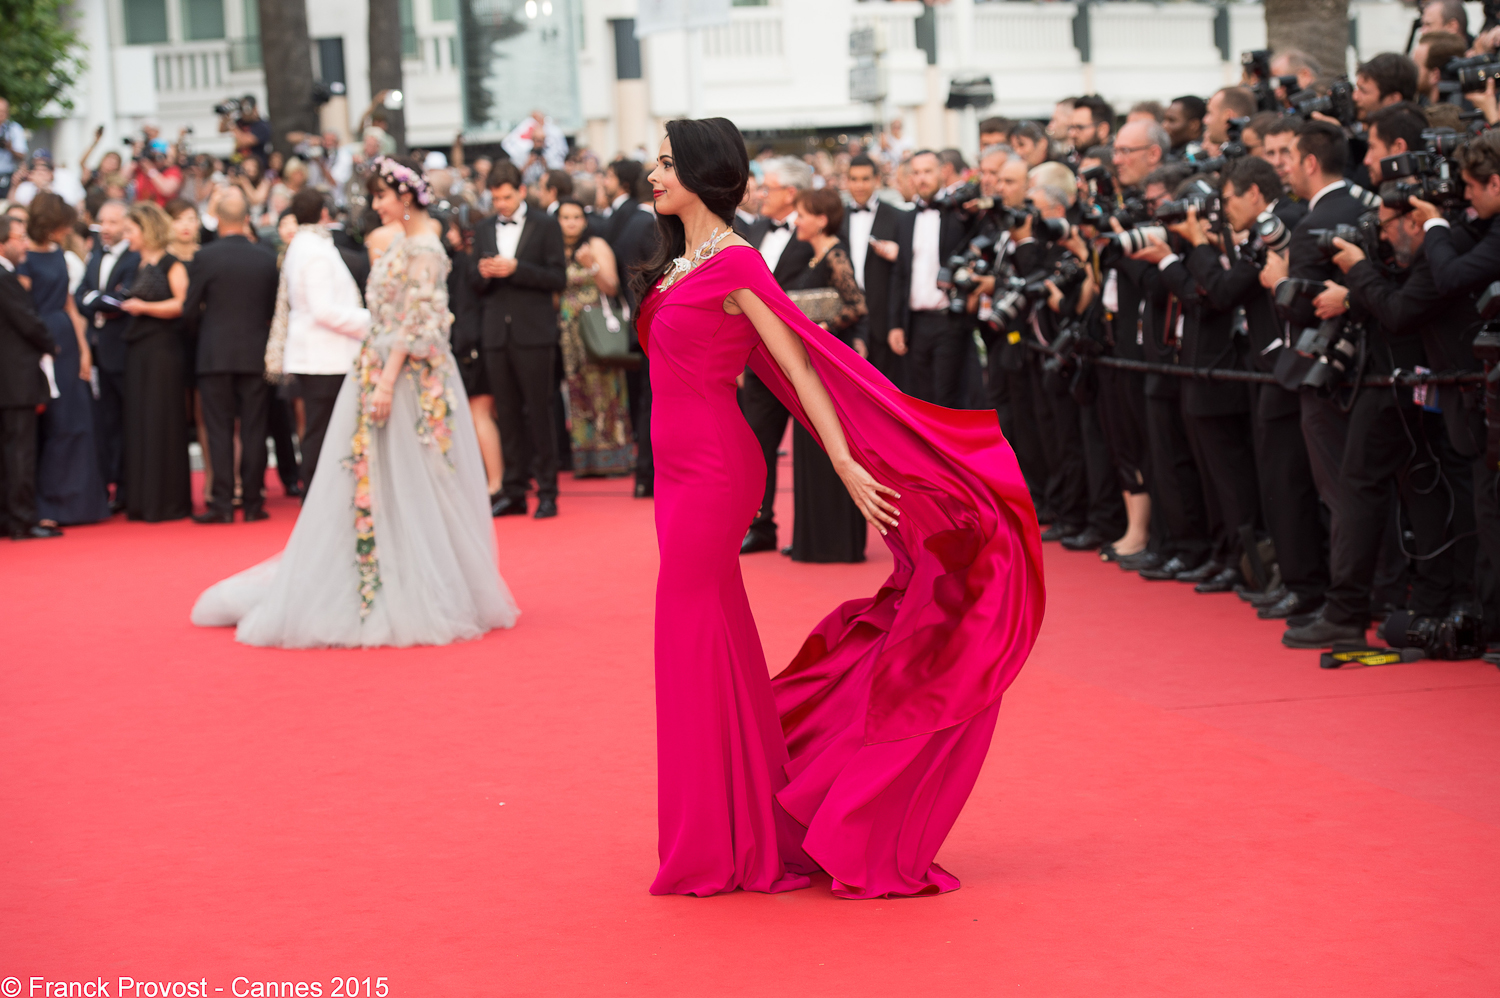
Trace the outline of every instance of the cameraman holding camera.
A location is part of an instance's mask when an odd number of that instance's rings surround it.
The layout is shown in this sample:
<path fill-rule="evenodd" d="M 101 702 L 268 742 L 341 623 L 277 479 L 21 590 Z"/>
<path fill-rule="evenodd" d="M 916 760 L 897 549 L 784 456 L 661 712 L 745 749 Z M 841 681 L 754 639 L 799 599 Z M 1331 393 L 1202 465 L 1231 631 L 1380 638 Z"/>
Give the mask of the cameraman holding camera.
<path fill-rule="evenodd" d="M 964 316 L 951 313 L 948 290 L 939 284 L 939 274 L 944 262 L 967 245 L 974 220 L 959 206 L 943 202 L 939 155 L 926 149 L 913 155 L 908 165 L 918 193 L 910 238 L 909 324 L 905 341 L 914 397 L 950 408 L 961 408 L 964 396 L 963 364 L 968 350 L 964 339 L 968 326 Z"/>
<path fill-rule="evenodd" d="M 1500 225 L 1493 220 L 1500 211 L 1500 131 L 1489 130 L 1473 138 L 1457 149 L 1453 158 L 1460 169 L 1464 185 L 1464 197 L 1482 223 L 1488 222 L 1488 228 L 1476 244 L 1465 229 L 1454 229 L 1436 205 L 1412 196 L 1412 220 L 1421 222 L 1424 233 L 1423 247 L 1438 293 L 1447 296 L 1471 296 L 1500 276 Z M 1444 387 L 1439 394 L 1451 441 L 1460 453 L 1470 457 L 1480 549 L 1488 566 L 1480 574 L 1489 583 L 1482 587 L 1487 635 L 1492 641 L 1500 636 L 1500 593 L 1495 592 L 1495 579 L 1500 573 L 1500 485 L 1495 467 L 1487 461 L 1484 405 L 1479 387 Z M 1450 331 L 1445 343 L 1429 347 L 1429 362 L 1440 370 L 1474 370 L 1479 366 L 1473 355 L 1473 329 Z M 1442 348 L 1442 360 L 1432 354 Z"/>
<path fill-rule="evenodd" d="M 1238 563 L 1247 552 L 1242 538 L 1258 531 L 1261 517 L 1250 414 L 1250 391 L 1245 383 L 1186 380 L 1181 389 L 1183 418 L 1194 456 L 1204 480 L 1207 505 L 1215 535 L 1211 561 L 1219 569 L 1194 587 L 1201 593 L 1226 592 L 1245 583 Z M 1200 176 L 1183 183 L 1176 192 L 1180 200 L 1158 212 L 1171 232 L 1187 244 L 1183 257 L 1168 254 L 1158 262 L 1164 283 L 1184 308 L 1179 357 L 1185 367 L 1241 369 L 1244 359 L 1244 340 L 1236 335 L 1235 322 L 1240 295 L 1228 293 L 1219 279 L 1228 248 L 1224 232 L 1211 231 L 1199 216 L 1199 203 L 1217 216 L 1214 192 L 1206 179 Z"/>
<path fill-rule="evenodd" d="M 257 99 L 251 93 L 237 99 L 232 98 L 213 108 L 220 116 L 219 133 L 232 132 L 236 155 L 240 160 L 251 155 L 258 160 L 263 171 L 268 165 L 273 132 L 269 122 L 259 116 Z"/>

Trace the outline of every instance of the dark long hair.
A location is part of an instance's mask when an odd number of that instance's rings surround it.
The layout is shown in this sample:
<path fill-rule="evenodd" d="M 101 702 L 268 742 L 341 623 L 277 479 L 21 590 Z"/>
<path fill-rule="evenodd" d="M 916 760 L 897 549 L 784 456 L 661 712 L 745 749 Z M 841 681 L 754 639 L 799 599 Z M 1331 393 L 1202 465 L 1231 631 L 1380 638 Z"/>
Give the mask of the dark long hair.
<path fill-rule="evenodd" d="M 665 125 L 677 175 L 683 186 L 700 198 L 708 209 L 731 226 L 735 211 L 743 198 L 749 176 L 748 154 L 742 135 L 734 123 L 724 118 L 672 120 Z M 678 216 L 657 213 L 657 251 L 632 276 L 631 287 L 636 301 L 641 301 L 664 274 L 674 259 L 687 254 L 684 224 Z"/>

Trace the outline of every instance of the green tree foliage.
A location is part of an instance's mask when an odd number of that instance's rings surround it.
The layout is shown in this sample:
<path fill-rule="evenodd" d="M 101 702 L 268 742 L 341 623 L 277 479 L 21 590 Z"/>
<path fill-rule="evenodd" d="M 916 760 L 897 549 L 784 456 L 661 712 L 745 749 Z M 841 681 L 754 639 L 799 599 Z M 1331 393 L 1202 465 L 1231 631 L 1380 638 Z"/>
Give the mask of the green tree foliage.
<path fill-rule="evenodd" d="M 42 110 L 54 101 L 68 111 L 73 108 L 65 92 L 83 71 L 83 61 L 77 55 L 78 32 L 73 29 L 73 0 L 0 0 L 0 96 L 10 101 L 10 114 L 26 128 L 33 128 L 43 122 Z"/>

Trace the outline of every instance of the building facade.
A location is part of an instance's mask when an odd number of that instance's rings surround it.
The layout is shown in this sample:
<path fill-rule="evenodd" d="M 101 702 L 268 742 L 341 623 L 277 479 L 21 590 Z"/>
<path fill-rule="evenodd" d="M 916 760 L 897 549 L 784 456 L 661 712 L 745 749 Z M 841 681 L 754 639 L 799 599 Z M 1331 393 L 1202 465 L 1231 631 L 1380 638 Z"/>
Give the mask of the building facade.
<path fill-rule="evenodd" d="M 411 146 L 446 148 L 460 131 L 475 141 L 493 140 L 535 108 L 555 114 L 560 126 L 602 154 L 656 147 L 665 119 L 722 114 L 752 132 L 859 129 L 901 118 L 908 138 L 920 145 L 964 145 L 973 140 L 960 112 L 945 109 L 951 80 L 988 75 L 995 89 L 994 114 L 1048 117 L 1057 95 L 1097 92 L 1122 109 L 1139 100 L 1209 92 L 1239 78 L 1238 53 L 1266 43 L 1260 3 L 1136 2 L 1099 3 L 950 0 L 934 8 L 913 0 L 734 0 L 727 25 L 634 37 L 639 0 L 402 0 L 406 119 Z M 151 120 L 170 138 L 186 127 L 194 150 L 228 152 L 213 106 L 229 95 L 264 95 L 255 0 L 82 0 L 77 8 L 88 70 L 73 93 L 74 111 L 39 138 L 63 164 L 74 164 L 98 125 L 106 126 L 102 148 L 117 147 Z M 318 0 L 307 5 L 315 75 L 347 89 L 323 107 L 323 125 L 348 134 L 369 103 L 366 5 L 360 0 Z M 1351 62 L 1406 45 L 1412 9 L 1392 0 L 1351 2 Z M 863 59 L 858 91 L 851 92 L 850 34 L 863 27 L 874 54 Z"/>

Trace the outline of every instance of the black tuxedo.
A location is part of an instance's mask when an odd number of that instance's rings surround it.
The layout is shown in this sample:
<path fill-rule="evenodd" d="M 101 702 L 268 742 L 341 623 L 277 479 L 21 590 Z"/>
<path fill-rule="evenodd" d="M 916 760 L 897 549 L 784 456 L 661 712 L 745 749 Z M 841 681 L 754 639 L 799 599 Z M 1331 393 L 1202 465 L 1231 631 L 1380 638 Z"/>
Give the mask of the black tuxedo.
<path fill-rule="evenodd" d="M 1288 277 L 1319 281 L 1333 280 L 1342 284 L 1342 273 L 1317 246 L 1312 231 L 1332 228 L 1340 224 L 1355 225 L 1365 210 L 1363 204 L 1350 193 L 1347 185 L 1325 193 L 1294 228 L 1288 250 L 1289 256 Z M 1306 326 L 1316 327 L 1320 322 L 1315 313 L 1311 298 L 1302 296 L 1288 309 L 1286 315 L 1291 324 L 1291 334 L 1294 340 Z"/>
<path fill-rule="evenodd" d="M 905 328 L 908 308 L 910 272 L 910 213 L 872 197 L 871 238 L 897 242 L 899 249 L 897 261 L 887 262 L 871 248 L 867 248 L 861 277 L 868 313 L 856 335 L 866 340 L 870 362 L 900 388 L 905 389 L 907 381 L 906 358 L 892 353 L 887 336 L 892 328 Z M 856 211 L 851 207 L 846 211 L 841 236 L 850 246 L 850 223 Z"/>
<path fill-rule="evenodd" d="M 122 337 L 131 320 L 130 316 L 107 306 L 98 300 L 100 293 L 121 301 L 131 296 L 129 290 L 134 283 L 140 260 L 138 253 L 128 250 L 121 254 L 110 273 L 107 288 L 98 286 L 104 250 L 97 246 L 89 256 L 84 277 L 75 294 L 75 301 L 88 326 L 88 336 L 93 354 L 94 363 L 104 371 L 123 373 L 125 364 L 125 344 Z"/>
<path fill-rule="evenodd" d="M 763 382 L 748 367 L 744 374 L 744 386 L 738 391 L 738 400 L 747 421 L 761 447 L 766 466 L 766 480 L 762 503 L 748 533 L 764 541 L 777 541 L 774 510 L 777 482 L 778 451 L 790 418 L 790 413 Z M 797 241 L 794 230 L 771 272 L 779 285 L 785 288 L 790 280 L 809 265 L 814 254 L 811 244 Z M 758 251 L 776 223 L 762 215 L 744 237 Z"/>
<path fill-rule="evenodd" d="M 503 494 L 513 502 L 524 506 L 529 479 L 535 475 L 539 499 L 557 498 L 558 440 L 553 418 L 553 398 L 558 390 L 556 358 L 560 332 L 554 294 L 566 288 L 566 253 L 561 229 L 554 217 L 527 208 L 521 227 L 515 253 L 517 268 L 509 278 L 481 278 L 478 267 L 481 260 L 498 256 L 498 217 L 484 220 L 476 228 L 470 282 L 481 301 L 481 340 L 501 438 L 504 463 Z"/>
<path fill-rule="evenodd" d="M 972 322 L 965 315 L 954 315 L 945 309 L 913 310 L 907 307 L 904 311 L 911 389 L 912 394 L 926 401 L 954 408 L 963 407 L 965 395 L 964 374 L 966 360 L 973 347 L 969 344 Z M 950 210 L 939 210 L 938 262 L 940 267 L 954 254 L 960 252 L 971 237 L 975 221 Z M 898 261 L 899 279 L 908 289 L 906 306 L 910 301 L 914 252 L 915 231 L 925 209 L 920 208 L 903 216 L 898 240 L 907 248 Z"/>
<path fill-rule="evenodd" d="M 75 301 L 87 324 L 88 336 L 99 384 L 99 396 L 93 407 L 96 446 L 102 477 L 106 483 L 118 484 L 122 478 L 124 375 L 126 346 L 122 337 L 132 321 L 130 316 L 104 305 L 98 299 L 103 294 L 121 301 L 129 297 L 139 266 L 139 254 L 127 249 L 119 257 L 109 274 L 106 287 L 100 288 L 99 281 L 104 253 L 102 247 L 96 246 L 89 258 L 84 278 L 75 295 Z"/>
<path fill-rule="evenodd" d="M 212 471 L 212 491 L 206 502 L 209 513 L 231 516 L 234 484 L 234 433 L 236 418 L 240 423 L 242 504 L 247 515 L 263 507 L 264 481 L 268 460 L 267 441 L 272 395 L 264 376 L 264 358 L 280 280 L 274 254 L 240 235 L 227 235 L 200 249 L 188 266 L 189 286 L 183 309 L 183 331 L 197 334 L 197 381 Z"/>
<path fill-rule="evenodd" d="M 49 387 L 39 364 L 43 354 L 55 354 L 56 348 L 48 331 L 36 312 L 30 295 L 11 271 L 0 267 L 0 526 L 12 532 L 26 529 L 36 524 L 37 407 L 50 401 Z M 68 372 L 57 372 L 60 377 Z"/>
<path fill-rule="evenodd" d="M 330 228 L 330 234 L 333 242 L 355 282 L 363 299 L 371 268 L 368 251 L 345 230 L 341 227 Z"/>

